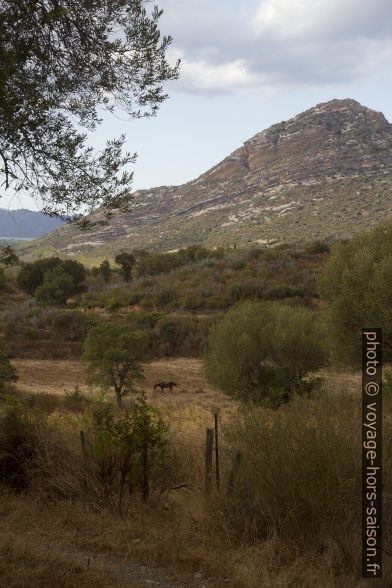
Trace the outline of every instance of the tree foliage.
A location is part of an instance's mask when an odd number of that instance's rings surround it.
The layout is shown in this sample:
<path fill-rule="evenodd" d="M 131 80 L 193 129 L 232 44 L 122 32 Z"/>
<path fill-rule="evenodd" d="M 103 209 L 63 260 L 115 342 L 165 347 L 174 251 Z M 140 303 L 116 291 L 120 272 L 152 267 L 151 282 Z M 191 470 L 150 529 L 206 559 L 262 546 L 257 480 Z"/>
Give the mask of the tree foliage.
<path fill-rule="evenodd" d="M 356 367 L 361 365 L 362 328 L 379 327 L 383 329 L 384 361 L 392 361 L 392 222 L 388 221 L 377 226 L 373 230 L 358 235 L 348 242 L 335 244 L 330 258 L 325 266 L 318 282 L 319 292 L 329 302 L 327 311 L 334 352 L 335 360 Z"/>
<path fill-rule="evenodd" d="M 11 246 L 7 245 L 0 249 L 0 270 L 5 268 L 19 265 L 19 258 L 15 250 Z"/>
<path fill-rule="evenodd" d="M 109 141 L 104 149 L 96 153 L 88 146 L 86 132 L 94 131 L 100 122 L 100 112 L 121 110 L 130 118 L 154 115 L 165 97 L 161 83 L 178 77 L 178 64 L 171 66 L 166 59 L 166 51 L 171 41 L 170 37 L 161 38 L 158 26 L 161 10 L 148 7 L 148 0 L 110 0 L 92 1 L 70 0 L 3 0 L 0 4 L 0 18 L 2 25 L 0 45 L 0 170 L 5 188 L 11 186 L 18 191 L 25 190 L 42 200 L 45 211 L 69 215 L 82 205 L 91 208 L 100 205 L 117 208 L 128 200 L 132 175 L 126 169 L 135 156 L 123 152 L 124 136 Z"/>
<path fill-rule="evenodd" d="M 97 269 L 97 273 L 101 276 L 105 283 L 109 283 L 112 272 L 112 269 L 109 261 L 107 260 L 103 260 L 100 265 Z"/>
<path fill-rule="evenodd" d="M 146 361 L 149 355 L 150 339 L 147 333 L 143 331 L 132 331 L 126 326 L 119 324 L 100 324 L 89 331 L 84 344 L 84 352 L 81 359 L 87 366 L 87 371 L 89 382 L 100 386 L 104 389 L 114 388 L 117 403 L 120 407 L 122 398 L 134 389 L 134 382 L 144 378 L 142 362 Z"/>
<path fill-rule="evenodd" d="M 83 288 L 85 277 L 85 269 L 82 263 L 72 260 L 63 260 L 58 257 L 51 257 L 23 264 L 19 272 L 17 279 L 19 287 L 29 294 L 34 295 L 43 302 L 50 304 L 62 304 L 72 295 L 80 292 Z"/>
<path fill-rule="evenodd" d="M 245 302 L 234 307 L 216 327 L 212 330 L 205 355 L 205 369 L 209 381 L 231 395 L 247 400 L 277 404 L 287 399 L 295 392 L 303 392 L 303 376 L 323 365 L 325 356 L 322 337 L 317 318 L 314 313 L 305 308 L 262 302 Z"/>
<path fill-rule="evenodd" d="M 64 304 L 67 300 L 75 291 L 75 283 L 73 277 L 68 273 L 67 273 L 62 265 L 57 265 L 52 269 L 47 271 L 44 276 L 43 284 L 36 289 L 35 293 L 38 301 L 50 305 Z"/>
<path fill-rule="evenodd" d="M 125 282 L 129 282 L 131 280 L 132 270 L 136 263 L 136 257 L 130 253 L 124 252 L 120 252 L 122 253 L 117 254 L 115 258 L 115 263 L 121 267 L 121 271 L 123 278 Z"/>
<path fill-rule="evenodd" d="M 0 351 L 0 391 L 3 391 L 5 384 L 12 383 L 16 383 L 19 378 L 16 370 L 14 366 L 10 362 L 6 355 Z"/>

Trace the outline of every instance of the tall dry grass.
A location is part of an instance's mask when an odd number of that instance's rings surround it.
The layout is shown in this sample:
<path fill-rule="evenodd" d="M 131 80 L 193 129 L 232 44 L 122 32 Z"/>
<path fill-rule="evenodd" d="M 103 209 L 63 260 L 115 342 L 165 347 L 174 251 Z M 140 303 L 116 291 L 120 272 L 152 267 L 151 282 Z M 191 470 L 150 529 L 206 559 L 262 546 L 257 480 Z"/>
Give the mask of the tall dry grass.
<path fill-rule="evenodd" d="M 42 401 L 34 406 L 35 417 L 29 420 L 29 442 L 33 447 L 32 457 L 26 460 L 26 476 L 30 484 L 23 495 L 6 494 L 15 511 L 15 517 L 8 516 L 7 537 L 18 536 L 24 516 L 22 510 L 28 506 L 31 522 L 48 538 L 57 541 L 57 559 L 72 547 L 85 552 L 115 554 L 117 559 L 137 558 L 151 565 L 162 564 L 180 578 L 179 585 L 231 586 L 235 588 L 318 586 L 325 587 L 360 586 L 361 488 L 360 484 L 361 432 L 360 397 L 330 394 L 322 398 L 311 400 L 298 399 L 276 411 L 255 408 L 228 412 L 221 421 L 221 489 L 206 500 L 203 493 L 204 483 L 203 461 L 205 426 L 212 426 L 212 408 L 172 406 L 163 412 L 172 429 L 165 461 L 154 473 L 150 500 L 144 505 L 138 492 L 126 496 L 121 517 L 115 501 L 105 501 L 101 477 L 90 472 L 81 448 L 79 434 L 82 428 L 88 431 L 91 409 L 69 411 L 59 404 L 50 413 L 42 409 Z M 27 536 L 25 545 L 18 544 L 7 555 L 4 545 L 0 545 L 4 561 L 23 577 L 24 563 L 18 554 L 25 550 L 37 577 L 46 578 L 53 562 L 42 562 L 42 570 L 38 571 L 39 551 L 35 553 Z M 391 446 L 387 441 L 384 445 L 384 494 L 391 493 Z M 385 549 L 392 551 L 390 509 L 385 501 Z M 392 402 L 386 399 L 384 431 L 385 439 L 391 436 L 390 410 Z M 384 586 L 392 581 L 391 557 L 384 555 Z M 42 509 L 48 512 L 47 520 L 42 518 Z M 202 573 L 203 578 L 197 581 L 193 575 Z M 24 406 L 25 415 L 33 409 Z"/>

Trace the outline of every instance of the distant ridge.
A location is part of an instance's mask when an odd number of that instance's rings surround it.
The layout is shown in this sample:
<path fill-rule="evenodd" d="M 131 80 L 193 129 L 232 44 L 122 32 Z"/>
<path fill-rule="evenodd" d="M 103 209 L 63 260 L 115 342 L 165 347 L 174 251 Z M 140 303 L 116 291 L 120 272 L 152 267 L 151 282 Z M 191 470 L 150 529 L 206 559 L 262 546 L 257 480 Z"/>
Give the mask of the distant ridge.
<path fill-rule="evenodd" d="M 383 114 L 370 109 L 350 98 L 319 104 L 287 121 L 280 122 L 257 134 L 218 164 L 195 180 L 179 186 L 168 186 L 134 192 L 130 213 L 115 212 L 106 226 L 99 223 L 105 216 L 101 209 L 90 215 L 91 221 L 99 221 L 91 231 L 83 232 L 76 226 L 62 227 L 27 247 L 29 253 L 52 247 L 69 254 L 80 252 L 109 255 L 120 249 L 144 248 L 152 250 L 170 250 L 193 243 L 215 246 L 235 243 L 239 246 L 267 245 L 280 242 L 302 242 L 318 239 L 346 238 L 392 215 L 392 127 Z"/>
<path fill-rule="evenodd" d="M 46 234 L 64 225 L 64 221 L 56 218 L 52 218 L 40 212 L 25 209 L 11 210 L 0 208 L 0 238 L 8 238 L 23 239 L 36 238 Z"/>

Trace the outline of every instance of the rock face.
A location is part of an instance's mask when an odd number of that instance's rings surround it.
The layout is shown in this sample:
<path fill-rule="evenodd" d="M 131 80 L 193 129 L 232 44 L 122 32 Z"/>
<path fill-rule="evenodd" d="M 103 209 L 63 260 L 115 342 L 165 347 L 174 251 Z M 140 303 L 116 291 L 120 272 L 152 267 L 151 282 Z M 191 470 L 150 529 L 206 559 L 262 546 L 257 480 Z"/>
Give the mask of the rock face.
<path fill-rule="evenodd" d="M 276 124 L 254 136 L 220 163 L 195 180 L 180 186 L 162 187 L 134 192 L 131 213 L 114 213 L 108 224 L 95 227 L 87 232 L 66 226 L 37 241 L 39 247 L 56 247 L 71 254 L 79 251 L 109 254 L 120 247 L 170 250 L 192 243 L 200 243 L 213 246 L 235 243 L 239 245 L 266 244 L 288 241 L 302 242 L 318 238 L 348 237 L 358 230 L 366 228 L 392 214 L 392 126 L 382 114 L 369 109 L 349 98 L 320 104 L 289 120 Z M 103 220 L 105 214 L 100 209 L 90 216 L 95 221 Z"/>

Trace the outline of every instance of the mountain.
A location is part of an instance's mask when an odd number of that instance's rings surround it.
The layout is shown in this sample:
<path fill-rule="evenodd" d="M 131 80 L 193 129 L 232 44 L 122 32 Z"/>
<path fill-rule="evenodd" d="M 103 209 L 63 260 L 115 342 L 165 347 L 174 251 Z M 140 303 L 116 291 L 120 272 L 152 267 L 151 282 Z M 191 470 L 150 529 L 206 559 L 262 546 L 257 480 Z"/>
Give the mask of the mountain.
<path fill-rule="evenodd" d="M 25 209 L 11 210 L 0 208 L 0 238 L 13 238 L 26 239 L 39 237 L 56 229 L 63 225 L 64 221 L 50 217 L 42 213 Z"/>
<path fill-rule="evenodd" d="M 65 226 L 37 241 L 33 246 L 40 248 L 55 247 L 70 254 L 80 252 L 109 255 L 121 248 L 140 248 L 170 250 L 195 242 L 211 246 L 235 243 L 239 246 L 283 242 L 301 242 L 317 239 L 347 238 L 392 214 L 392 126 L 382 114 L 365 107 L 350 98 L 319 104 L 287 121 L 280 122 L 257 134 L 217 165 L 196 179 L 180 186 L 167 186 L 134 192 L 131 213 L 116 212 L 106 225 L 101 223 L 104 219 L 104 210 L 97 210 L 89 217 L 98 224 L 86 233 L 73 226 Z"/>

